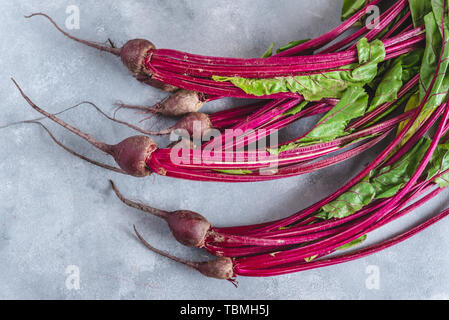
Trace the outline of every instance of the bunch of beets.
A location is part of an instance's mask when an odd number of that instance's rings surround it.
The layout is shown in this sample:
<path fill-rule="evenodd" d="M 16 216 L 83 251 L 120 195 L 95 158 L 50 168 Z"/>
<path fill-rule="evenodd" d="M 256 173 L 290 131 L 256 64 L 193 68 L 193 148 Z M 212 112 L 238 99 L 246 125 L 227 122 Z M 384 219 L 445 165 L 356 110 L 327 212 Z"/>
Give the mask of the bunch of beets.
<path fill-rule="evenodd" d="M 137 80 L 170 93 L 168 98 L 152 107 L 120 104 L 119 108 L 136 109 L 148 114 L 179 118 L 178 122 L 167 130 L 151 131 L 109 115 L 91 103 L 105 117 L 135 130 L 139 134 L 116 144 L 108 144 L 100 141 L 34 104 L 13 78 L 15 85 L 32 108 L 114 158 L 117 166 L 110 166 L 85 157 L 63 144 L 38 120 L 27 121 L 41 125 L 58 145 L 83 160 L 117 173 L 141 177 L 153 174 L 198 181 L 233 182 L 257 182 L 284 178 L 308 173 L 337 164 L 362 153 L 384 140 L 388 140 L 388 145 L 371 163 L 334 193 L 287 218 L 255 225 L 217 228 L 200 214 L 185 210 L 169 212 L 126 199 L 111 180 L 111 185 L 119 199 L 127 205 L 165 220 L 177 240 L 184 245 L 203 249 L 218 258 L 204 262 L 186 261 L 154 248 L 135 230 L 141 242 L 152 251 L 196 269 L 206 276 L 228 280 L 235 284 L 237 276 L 268 277 L 328 266 L 361 258 L 385 249 L 409 238 L 449 215 L 449 209 L 441 212 L 405 232 L 387 240 L 360 248 L 354 248 L 366 240 L 367 234 L 413 211 L 433 198 L 449 186 L 449 108 L 447 101 L 449 86 L 449 6 L 446 0 L 423 1 L 419 0 L 344 0 L 341 26 L 315 39 L 294 41 L 274 51 L 273 44 L 261 58 L 245 59 L 204 56 L 166 49 L 158 49 L 149 41 L 142 39 L 129 40 L 121 49 L 76 38 L 65 31 L 44 13 L 36 13 L 27 17 L 44 16 L 66 37 L 90 47 L 118 56 Z M 320 120 L 303 134 L 291 140 L 270 146 L 259 146 L 282 129 L 301 119 L 318 115 Z M 199 112 L 203 105 L 210 101 L 228 97 L 250 99 L 256 102 L 210 114 Z M 149 136 L 176 134 L 183 139 L 161 149 Z M 368 21 L 371 6 L 380 7 L 380 16 L 374 28 Z"/>

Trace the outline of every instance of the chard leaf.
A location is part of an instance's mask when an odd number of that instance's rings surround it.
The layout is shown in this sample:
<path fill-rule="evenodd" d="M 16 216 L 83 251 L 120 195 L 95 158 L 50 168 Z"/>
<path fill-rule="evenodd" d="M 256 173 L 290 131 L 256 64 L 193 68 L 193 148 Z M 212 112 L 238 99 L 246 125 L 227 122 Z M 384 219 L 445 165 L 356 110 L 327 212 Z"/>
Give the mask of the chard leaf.
<path fill-rule="evenodd" d="M 444 0 L 431 0 L 430 4 L 432 8 L 432 12 L 427 14 L 424 18 L 426 29 L 426 47 L 423 56 L 420 72 L 419 101 L 423 100 L 430 85 L 439 65 L 439 71 L 434 82 L 431 92 L 422 112 L 405 136 L 398 148 L 404 145 L 422 124 L 425 121 L 430 117 L 434 110 L 446 100 L 449 89 L 449 29 L 446 22 L 444 27 L 445 35 L 444 43 L 445 49 L 441 56 L 441 50 L 443 46 L 442 31 L 443 27 L 442 24 L 443 14 L 442 9 Z"/>
<path fill-rule="evenodd" d="M 228 174 L 235 175 L 239 175 L 252 174 L 252 171 L 243 169 L 225 170 L 221 170 L 217 169 L 213 171 Z"/>
<path fill-rule="evenodd" d="M 314 256 L 303 259 L 308 263 L 314 260 L 318 257 L 318 255 L 314 255 Z"/>
<path fill-rule="evenodd" d="M 437 148 L 433 155 L 429 164 L 426 170 L 428 173 L 427 179 L 431 181 L 434 177 L 443 172 L 449 170 L 449 143 L 444 144 L 440 144 Z M 445 174 L 433 180 L 441 188 L 449 187 L 449 174 Z"/>
<path fill-rule="evenodd" d="M 295 115 L 300 112 L 307 106 L 308 102 L 309 101 L 303 101 L 303 102 L 284 113 L 283 116 L 291 116 Z"/>
<path fill-rule="evenodd" d="M 402 63 L 403 70 L 402 75 L 402 80 L 404 84 L 412 79 L 416 75 L 419 73 L 424 53 L 424 48 L 420 48 L 401 56 L 396 60 Z"/>
<path fill-rule="evenodd" d="M 347 250 L 359 245 L 363 243 L 367 239 L 367 235 L 365 235 L 361 237 L 340 247 L 335 250 Z"/>
<path fill-rule="evenodd" d="M 273 42 L 267 50 L 262 56 L 261 58 L 267 58 L 272 56 L 273 55 L 273 51 L 275 43 Z"/>
<path fill-rule="evenodd" d="M 345 21 L 346 20 L 362 9 L 366 5 L 367 1 L 368 0 L 344 0 L 341 16 L 341 21 Z"/>
<path fill-rule="evenodd" d="M 449 89 L 449 76 L 448 72 L 449 62 L 449 30 L 446 23 L 444 27 L 446 35 L 444 41 L 445 45 L 445 49 L 441 57 L 440 55 L 443 42 L 441 30 L 442 28 L 442 1 L 446 0 L 432 0 L 433 13 L 430 13 L 424 17 L 426 28 L 426 47 L 420 73 L 421 80 L 420 93 L 420 99 L 422 100 L 425 96 L 425 94 L 430 85 L 439 64 L 440 68 L 435 82 L 428 100 L 425 106 L 426 109 L 434 109 L 443 103 L 447 96 L 447 92 Z M 438 63 L 441 58 L 441 64 Z"/>
<path fill-rule="evenodd" d="M 418 92 L 417 92 L 411 96 L 408 101 L 404 110 L 404 114 L 405 113 L 412 110 L 417 108 L 419 105 L 421 100 L 420 100 Z M 401 122 L 398 127 L 398 134 L 404 129 L 407 124 L 408 124 L 409 120 L 404 120 L 406 121 Z M 414 132 L 417 129 L 415 128 L 414 130 L 410 130 Z"/>
<path fill-rule="evenodd" d="M 336 137 L 341 136 L 345 134 L 345 129 L 350 120 L 357 118 L 365 114 L 369 99 L 368 95 L 362 87 L 355 86 L 346 90 L 341 99 L 317 124 L 314 129 L 298 142 L 303 142 L 307 143 L 313 141 L 318 141 L 323 142 L 332 140 Z"/>
<path fill-rule="evenodd" d="M 328 204 L 322 207 L 322 211 L 320 213 L 317 217 L 321 218 L 326 220 L 336 218 L 340 219 L 349 216 L 353 214 L 367 205 L 375 198 L 376 193 L 375 189 L 368 179 L 365 180 L 352 187 L 350 190 L 343 194 L 335 200 Z"/>
<path fill-rule="evenodd" d="M 424 23 L 424 17 L 432 10 L 430 1 L 428 0 L 409 0 L 409 4 L 411 12 L 414 25 L 416 27 L 422 26 Z"/>
<path fill-rule="evenodd" d="M 331 71 L 309 75 L 299 76 L 278 77 L 263 79 L 250 79 L 238 77 L 231 77 L 213 76 L 214 81 L 225 82 L 229 81 L 249 94 L 256 96 L 264 96 L 282 92 L 290 92 L 299 93 L 304 96 L 306 101 L 319 101 L 324 98 L 341 98 L 345 90 L 352 86 L 362 86 L 370 82 L 377 76 L 377 65 L 385 59 L 385 49 L 382 41 L 376 40 L 370 44 L 366 38 L 362 38 L 357 45 L 359 60 L 359 64 L 355 64 L 340 68 L 338 71 Z"/>
<path fill-rule="evenodd" d="M 312 144 L 331 141 L 336 138 L 348 134 L 345 130 L 349 122 L 353 119 L 361 116 L 365 113 L 368 103 L 368 95 L 363 88 L 355 86 L 357 87 L 350 87 L 343 95 L 343 96 L 337 105 L 325 115 L 307 135 L 296 141 L 282 146 L 276 149 L 267 149 L 271 154 L 276 155 L 281 153 L 287 151 Z"/>
<path fill-rule="evenodd" d="M 375 176 L 370 180 L 376 191 L 375 199 L 382 199 L 394 196 L 410 179 L 415 172 L 431 143 L 430 139 L 426 138 L 422 138 L 414 147 L 397 162 L 392 166 L 385 167 L 375 174 Z"/>
<path fill-rule="evenodd" d="M 397 61 L 390 70 L 386 73 L 384 77 L 378 86 L 374 97 L 368 110 L 369 112 L 375 109 L 382 104 L 394 101 L 397 99 L 397 95 L 403 84 L 402 78 L 403 70 L 402 63 L 401 61 Z"/>
<path fill-rule="evenodd" d="M 336 199 L 323 207 L 316 217 L 325 220 L 336 218 L 340 219 L 352 215 L 375 200 L 387 198 L 394 196 L 409 180 L 416 170 L 431 142 L 429 138 L 422 138 L 414 147 L 392 166 L 385 167 L 378 171 L 372 171 L 369 176 Z"/>
<path fill-rule="evenodd" d="M 292 41 L 285 45 L 279 48 L 276 52 L 279 53 L 290 49 L 299 45 L 307 42 L 311 40 L 310 38 L 308 39 L 299 40 L 295 41 Z"/>

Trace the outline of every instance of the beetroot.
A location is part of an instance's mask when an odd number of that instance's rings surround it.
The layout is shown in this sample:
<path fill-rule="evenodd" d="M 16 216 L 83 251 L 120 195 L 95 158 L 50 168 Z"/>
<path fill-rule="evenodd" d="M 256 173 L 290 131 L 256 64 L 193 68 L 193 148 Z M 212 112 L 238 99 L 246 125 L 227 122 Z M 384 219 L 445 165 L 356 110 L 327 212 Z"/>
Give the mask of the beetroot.
<path fill-rule="evenodd" d="M 150 50 L 156 48 L 150 41 L 143 39 L 134 39 L 129 41 L 121 48 L 117 48 L 109 47 L 92 42 L 80 39 L 71 35 L 58 26 L 54 20 L 44 13 L 33 13 L 25 18 L 30 18 L 36 16 L 42 16 L 48 19 L 55 27 L 60 32 L 67 37 L 73 40 L 101 51 L 110 53 L 120 57 L 123 63 L 129 70 L 136 79 L 144 83 L 168 92 L 173 92 L 179 89 L 178 88 L 151 78 L 143 69 L 143 61 Z"/>
<path fill-rule="evenodd" d="M 173 149 L 159 149 L 151 143 L 151 147 L 144 147 L 140 150 L 133 150 L 134 144 L 126 145 L 130 152 L 120 151 L 119 156 L 112 154 L 123 170 L 139 176 L 148 172 L 141 173 L 142 167 L 151 172 L 172 177 L 202 181 L 243 182 L 250 182 L 277 179 L 307 173 L 345 160 L 368 149 L 383 139 L 393 128 L 399 119 L 359 130 L 330 142 L 320 142 L 273 155 L 271 150 L 241 152 L 237 150 L 276 132 L 301 117 L 328 111 L 334 104 L 327 101 L 321 101 L 296 113 L 290 111 L 304 99 L 296 94 L 293 99 L 275 100 L 248 114 L 242 113 L 234 118 L 208 116 L 197 112 L 189 113 L 175 125 L 167 130 L 157 131 L 144 130 L 121 121 L 115 120 L 120 123 L 126 124 L 144 134 L 155 135 L 168 134 L 177 129 L 183 129 L 192 135 L 195 122 L 202 123 L 200 133 L 205 134 L 210 128 L 242 130 L 243 134 L 231 141 L 224 135 L 201 146 L 196 150 L 189 149 L 186 162 L 178 161 Z M 120 55 L 124 63 L 134 75 L 140 79 L 146 76 L 156 79 L 153 75 L 152 64 L 164 69 L 163 74 L 168 75 L 173 71 L 173 75 L 184 82 L 188 80 L 181 74 L 177 74 L 179 68 L 186 68 L 194 73 L 209 70 L 213 75 L 216 71 L 225 72 L 261 72 L 260 77 L 266 72 L 286 72 L 291 68 L 302 70 L 322 64 L 336 66 L 357 61 L 357 51 L 352 49 L 331 54 L 299 56 L 289 58 L 277 57 L 266 59 L 245 59 L 206 57 L 168 50 L 157 50 L 150 42 L 140 39 L 130 41 L 122 49 L 110 48 L 74 38 L 75 40 L 101 50 Z M 200 95 L 194 91 L 181 90 L 168 99 L 161 110 L 169 110 L 167 114 L 180 113 L 198 109 L 207 100 L 215 97 Z M 385 41 L 388 59 L 413 50 L 423 37 L 422 30 L 418 28 Z M 388 10 L 382 23 L 387 25 L 406 5 L 406 0 L 398 0 Z M 354 145 L 357 139 L 362 139 L 361 145 L 323 161 L 312 162 L 318 158 Z M 372 38 L 379 34 L 380 30 L 368 30 L 364 28 L 368 38 Z M 208 79 L 195 76 L 195 82 L 207 87 Z M 105 145 L 95 141 L 93 145 L 110 154 Z M 87 135 L 70 126 L 71 131 L 83 137 Z M 214 147 L 222 141 L 221 147 L 210 152 L 208 147 Z M 229 84 L 221 84 L 224 90 L 233 90 Z M 385 104 L 386 112 L 391 105 Z M 186 109 L 184 103 L 190 107 L 194 109 Z M 122 161 L 123 155 L 129 155 Z M 45 14 L 34 14 L 44 16 L 49 19 Z M 274 172 L 273 167 L 280 168 Z M 363 10 L 357 15 L 363 15 Z M 344 50 L 344 45 L 339 49 Z M 325 43 L 321 41 L 319 46 Z"/>
<path fill-rule="evenodd" d="M 164 130 L 158 131 L 146 130 L 139 127 L 128 122 L 120 120 L 114 117 L 108 115 L 95 104 L 91 102 L 84 102 L 81 104 L 87 104 L 91 106 L 108 119 L 117 123 L 125 125 L 129 127 L 134 130 L 147 135 L 167 135 L 177 130 L 184 130 L 192 137 L 195 135 L 201 137 L 209 131 L 209 130 L 215 128 L 209 115 L 203 113 L 197 112 L 188 113 L 182 118 L 174 125 Z M 65 112 L 66 110 L 62 111 Z"/>
<path fill-rule="evenodd" d="M 121 169 L 127 174 L 137 177 L 144 177 L 150 175 L 151 171 L 146 164 L 146 159 L 151 156 L 153 152 L 157 149 L 156 143 L 150 138 L 146 136 L 134 136 L 126 139 L 115 145 L 106 144 L 97 140 L 91 136 L 68 124 L 62 120 L 40 108 L 29 99 L 14 79 L 12 80 L 25 100 L 37 111 L 60 125 L 70 131 L 84 139 L 92 145 L 102 151 L 112 156 Z"/>
<path fill-rule="evenodd" d="M 127 205 L 134 208 L 158 217 L 166 221 L 174 237 L 182 244 L 191 247 L 202 248 L 209 233 L 212 225 L 200 214 L 190 211 L 185 210 L 170 212 L 154 208 L 144 204 L 132 201 L 123 196 L 112 181 L 110 180 L 111 186 L 118 198 Z"/>
<path fill-rule="evenodd" d="M 113 156 L 119 167 L 129 174 L 138 177 L 144 177 L 150 175 L 152 171 L 146 166 L 146 161 L 157 148 L 157 146 L 151 138 L 144 136 L 135 136 L 128 138 L 116 145 L 111 146 L 109 153 Z"/>
<path fill-rule="evenodd" d="M 235 285 L 237 284 L 234 278 L 234 268 L 232 259 L 223 257 L 220 257 L 214 260 L 209 261 L 205 262 L 195 262 L 189 261 L 175 257 L 153 247 L 143 238 L 134 225 L 134 230 L 137 236 L 140 240 L 146 247 L 152 251 L 168 258 L 174 261 L 185 265 L 195 269 L 204 275 L 208 277 L 222 280 L 226 280 L 231 281 Z"/>
<path fill-rule="evenodd" d="M 169 212 L 162 210 L 128 199 L 118 190 L 113 181 L 110 181 L 111 186 L 116 195 L 122 202 L 128 206 L 142 211 L 162 219 L 166 221 L 173 235 L 178 242 L 188 247 L 203 248 L 208 248 L 211 244 L 218 243 L 238 243 L 235 241 L 244 241 L 248 245 L 255 241 L 255 238 L 245 237 L 238 237 L 223 233 L 212 227 L 209 221 L 201 215 L 192 211 L 184 210 Z M 257 242 L 266 244 L 271 242 L 270 241 L 257 241 Z M 216 251 L 214 254 L 219 255 Z"/>
<path fill-rule="evenodd" d="M 172 127 L 173 132 L 178 129 L 186 130 L 189 134 L 192 137 L 196 135 L 201 137 L 206 134 L 209 130 L 213 128 L 212 123 L 208 115 L 203 113 L 196 112 L 192 112 L 185 116 Z"/>
<path fill-rule="evenodd" d="M 152 107 L 148 107 L 135 105 L 117 104 L 119 108 L 135 109 L 142 110 L 149 113 L 158 114 L 166 116 L 175 117 L 184 115 L 190 113 L 199 111 L 206 102 L 207 100 L 204 94 L 198 92 L 186 90 L 179 90 L 173 94 L 166 99 Z"/>

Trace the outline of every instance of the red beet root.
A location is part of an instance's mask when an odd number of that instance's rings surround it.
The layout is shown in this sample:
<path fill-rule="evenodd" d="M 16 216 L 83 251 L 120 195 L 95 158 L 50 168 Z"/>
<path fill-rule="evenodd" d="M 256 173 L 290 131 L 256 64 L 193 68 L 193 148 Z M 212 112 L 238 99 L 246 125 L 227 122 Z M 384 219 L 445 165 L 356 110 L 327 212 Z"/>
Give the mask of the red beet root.
<path fill-rule="evenodd" d="M 151 171 L 146 164 L 146 160 L 151 156 L 153 152 L 157 150 L 157 145 L 151 138 L 144 136 L 135 136 L 128 138 L 121 142 L 115 145 L 106 144 L 97 140 L 88 134 L 68 124 L 54 115 L 53 115 L 42 109 L 32 102 L 30 98 L 26 95 L 14 79 L 12 80 L 21 94 L 31 107 L 46 117 L 82 138 L 98 149 L 112 156 L 124 174 L 125 173 L 137 177 L 144 177 L 150 175 Z"/>
<path fill-rule="evenodd" d="M 211 261 L 203 262 L 198 264 L 198 271 L 204 275 L 208 277 L 225 280 L 232 280 L 234 276 L 233 265 L 232 259 L 223 257 L 221 257 Z"/>
<path fill-rule="evenodd" d="M 145 57 L 151 49 L 154 49 L 155 47 L 150 41 L 143 39 L 134 39 L 127 42 L 120 50 L 120 57 L 123 63 L 129 70 L 134 76 L 136 76 L 142 73 L 142 64 Z"/>
<path fill-rule="evenodd" d="M 221 257 L 214 260 L 209 261 L 205 262 L 195 262 L 189 261 L 172 256 L 164 252 L 153 247 L 140 235 L 135 226 L 134 225 L 134 230 L 137 236 L 144 245 L 149 249 L 154 252 L 170 259 L 176 262 L 181 263 L 185 265 L 195 269 L 205 276 L 212 278 L 223 280 L 227 280 L 231 281 L 236 286 L 236 282 L 234 279 L 234 269 L 233 260 L 230 258 Z"/>
<path fill-rule="evenodd" d="M 163 219 L 166 221 L 174 237 L 183 245 L 191 247 L 202 248 L 211 228 L 210 222 L 200 214 L 190 211 L 185 210 L 170 212 L 154 208 L 144 204 L 132 201 L 124 197 L 116 187 L 114 183 L 110 181 L 112 188 L 117 196 L 122 202 L 131 207 L 145 212 Z"/>
<path fill-rule="evenodd" d="M 203 94 L 193 91 L 183 90 L 179 90 L 167 99 L 161 103 L 158 104 L 153 108 L 149 111 L 167 116 L 178 116 L 183 115 L 189 113 L 196 112 L 205 104 L 206 100 Z"/>
<path fill-rule="evenodd" d="M 175 117 L 199 111 L 207 101 L 207 99 L 204 94 L 195 91 L 183 90 L 179 90 L 173 94 L 166 99 L 162 101 L 151 107 L 146 106 L 134 105 L 130 105 L 119 103 L 116 105 L 120 108 L 133 109 L 141 110 L 145 112 L 167 116 L 171 117 Z"/>
<path fill-rule="evenodd" d="M 167 129 L 159 131 L 146 130 L 134 125 L 124 121 L 118 120 L 114 118 L 108 116 L 95 106 L 99 112 L 100 112 L 104 115 L 109 119 L 113 121 L 127 126 L 141 133 L 148 135 L 167 135 L 177 130 L 184 130 L 189 134 L 189 138 L 194 136 L 201 137 L 213 128 L 212 122 L 207 114 L 197 112 L 193 112 L 188 114 L 181 119 L 174 125 Z"/>
<path fill-rule="evenodd" d="M 110 53 L 120 57 L 123 63 L 129 70 L 136 79 L 144 83 L 165 91 L 170 92 L 176 91 L 178 88 L 151 78 L 148 72 L 143 70 L 143 61 L 146 56 L 155 46 L 150 41 L 142 39 L 134 39 L 129 41 L 121 48 L 108 47 L 100 44 L 80 39 L 73 36 L 66 32 L 60 27 L 56 23 L 51 17 L 43 13 L 33 13 L 25 18 L 30 18 L 36 16 L 42 16 L 48 19 L 55 27 L 60 32 L 67 37 L 73 40 L 101 51 Z"/>
<path fill-rule="evenodd" d="M 114 158 L 120 168 L 129 174 L 138 177 L 144 177 L 151 174 L 151 170 L 146 165 L 146 159 L 157 149 L 157 145 L 151 138 L 144 136 L 135 136 L 126 139 L 117 145 L 112 146 L 112 152 L 110 153 Z"/>
<path fill-rule="evenodd" d="M 207 114 L 197 112 L 193 112 L 188 114 L 184 117 L 174 126 L 172 128 L 173 131 L 178 129 L 182 130 L 186 130 L 190 135 L 190 136 L 194 136 L 194 134 L 199 135 L 203 135 L 208 132 L 212 128 L 212 124 L 210 119 Z"/>
<path fill-rule="evenodd" d="M 207 235 L 212 225 L 202 216 L 194 212 L 190 211 L 176 211 L 166 216 L 166 220 L 174 236 L 178 241 L 184 245 L 191 247 L 195 247 L 199 248 L 203 247 Z"/>

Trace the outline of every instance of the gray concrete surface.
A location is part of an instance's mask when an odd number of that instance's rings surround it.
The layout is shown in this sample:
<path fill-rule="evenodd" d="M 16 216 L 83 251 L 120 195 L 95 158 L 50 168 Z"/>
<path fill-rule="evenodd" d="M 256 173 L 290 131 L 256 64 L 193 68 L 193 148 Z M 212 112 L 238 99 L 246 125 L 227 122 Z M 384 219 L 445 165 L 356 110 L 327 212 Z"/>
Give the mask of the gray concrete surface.
<path fill-rule="evenodd" d="M 207 258 L 203 251 L 186 249 L 174 241 L 163 223 L 122 205 L 111 192 L 107 179 L 114 179 L 125 194 L 166 210 L 189 209 L 202 213 L 218 226 L 246 224 L 287 216 L 330 193 L 365 165 L 383 146 L 378 147 L 341 165 L 304 176 L 273 182 L 235 185 L 181 181 L 157 176 L 139 180 L 110 173 L 82 162 L 55 146 L 41 129 L 31 124 L 0 130 L 0 299 L 393 299 L 449 299 L 449 247 L 448 221 L 444 221 L 403 244 L 371 257 L 339 266 L 279 277 L 263 279 L 241 278 L 238 290 L 228 283 L 207 279 L 194 271 L 152 254 L 138 242 L 132 232 L 132 225 L 136 224 L 151 243 L 176 255 L 197 260 Z M 279 45 L 293 40 L 320 35 L 338 24 L 342 0 L 216 1 L 201 0 L 59 1 L 8 1 L 2 0 L 0 69 L 1 124 L 38 116 L 19 96 L 9 78 L 14 76 L 36 103 L 54 112 L 84 100 L 91 100 L 111 112 L 115 100 L 151 104 L 163 98 L 165 94 L 134 81 L 117 58 L 90 49 L 65 39 L 41 18 L 26 20 L 23 15 L 43 10 L 64 24 L 68 4 L 80 7 L 80 29 L 71 31 L 81 38 L 104 41 L 109 37 L 119 45 L 132 38 L 148 38 L 160 47 L 180 49 L 195 53 L 240 57 L 259 57 L 273 40 Z M 117 142 L 134 132 L 103 119 L 94 111 L 85 106 L 62 116 L 69 122 L 108 142 Z M 371 235 L 369 244 L 404 229 L 448 205 L 447 192 L 417 212 Z M 104 161 L 110 160 L 73 135 L 47 122 L 61 140 L 85 155 Z M 71 270 L 69 266 L 75 266 L 79 272 L 79 290 L 71 290 L 66 284 Z M 313 121 L 309 119 L 289 128 L 282 135 L 291 137 Z M 224 100 L 206 106 L 209 111 L 227 107 L 237 102 Z M 379 287 L 372 288 L 373 270 L 379 273 Z M 125 117 L 139 118 L 131 113 L 121 113 Z M 166 121 L 154 126 L 164 127 L 170 123 Z"/>

